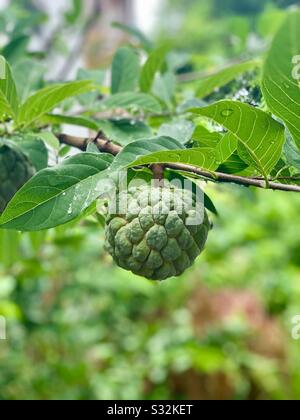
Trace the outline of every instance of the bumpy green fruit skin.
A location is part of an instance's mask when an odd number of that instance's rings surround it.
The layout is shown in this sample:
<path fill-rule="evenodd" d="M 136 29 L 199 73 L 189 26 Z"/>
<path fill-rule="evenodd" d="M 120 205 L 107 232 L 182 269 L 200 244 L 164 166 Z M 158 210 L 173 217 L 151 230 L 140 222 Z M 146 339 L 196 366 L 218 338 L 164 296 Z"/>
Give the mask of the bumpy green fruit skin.
<path fill-rule="evenodd" d="M 108 215 L 106 223 L 106 248 L 118 266 L 135 274 L 154 280 L 160 281 L 183 274 L 194 262 L 204 249 L 210 228 L 210 223 L 203 205 L 200 206 L 201 216 L 199 212 L 199 206 L 195 211 L 195 196 L 190 192 L 171 187 L 157 188 L 144 186 L 130 189 L 127 193 L 127 214 L 121 209 Z M 190 224 L 192 216 L 195 221 L 195 214 L 200 215 L 199 224 Z M 117 202 L 122 202 L 122 192 Z"/>
<path fill-rule="evenodd" d="M 11 199 L 15 194 L 34 174 L 35 170 L 24 153 L 17 147 L 9 142 L 5 142 L 4 144 L 0 144 L 0 213 L 2 213 Z"/>

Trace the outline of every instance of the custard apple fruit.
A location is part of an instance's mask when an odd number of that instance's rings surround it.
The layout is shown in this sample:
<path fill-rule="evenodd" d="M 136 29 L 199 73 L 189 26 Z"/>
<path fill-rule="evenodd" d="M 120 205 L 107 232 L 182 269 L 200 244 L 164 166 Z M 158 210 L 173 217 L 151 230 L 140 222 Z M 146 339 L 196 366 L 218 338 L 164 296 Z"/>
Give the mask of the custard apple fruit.
<path fill-rule="evenodd" d="M 20 188 L 33 176 L 35 171 L 29 160 L 19 147 L 8 141 L 0 142 L 0 213 L 2 213 L 11 199 Z"/>
<path fill-rule="evenodd" d="M 193 263 L 203 250 L 206 243 L 210 227 L 210 223 L 203 203 L 196 203 L 196 196 L 190 191 L 172 187 L 155 187 L 147 186 L 131 188 L 128 192 L 120 193 L 118 197 L 116 209 L 110 208 L 106 223 L 106 249 L 121 268 L 152 280 L 162 280 L 183 274 Z"/>

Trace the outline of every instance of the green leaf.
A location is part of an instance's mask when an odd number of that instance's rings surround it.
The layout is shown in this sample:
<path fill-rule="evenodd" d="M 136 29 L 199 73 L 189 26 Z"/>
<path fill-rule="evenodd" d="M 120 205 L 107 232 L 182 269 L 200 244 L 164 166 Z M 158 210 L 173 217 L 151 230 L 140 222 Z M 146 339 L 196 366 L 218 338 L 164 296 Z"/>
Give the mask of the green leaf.
<path fill-rule="evenodd" d="M 19 108 L 18 125 L 27 127 L 57 106 L 66 99 L 86 93 L 94 89 L 94 85 L 89 81 L 77 81 L 74 82 L 52 85 L 38 91 L 33 95 L 27 99 L 25 103 Z"/>
<path fill-rule="evenodd" d="M 248 164 L 247 164 L 241 159 L 237 153 L 234 153 L 227 161 L 220 165 L 221 166 L 217 169 L 221 172 L 231 174 L 236 174 L 241 172 L 248 168 Z"/>
<path fill-rule="evenodd" d="M 19 147 L 24 151 L 37 171 L 44 169 L 48 166 L 48 151 L 42 139 L 31 135 L 27 135 L 21 140 L 23 141 L 18 142 Z"/>
<path fill-rule="evenodd" d="M 288 131 L 286 137 L 286 142 L 284 148 L 285 156 L 288 163 L 289 164 L 298 170 L 300 170 L 300 154 L 298 149 L 292 138 L 291 134 Z"/>
<path fill-rule="evenodd" d="M 95 70 L 79 69 L 77 76 L 77 80 L 89 80 L 93 82 L 94 84 L 99 86 L 99 90 L 101 89 L 100 88 L 104 82 L 105 76 L 105 71 L 101 70 Z M 94 105 L 98 98 L 100 94 L 100 93 L 96 91 L 94 92 L 90 92 L 79 96 L 78 99 L 79 103 L 83 106 L 85 106 L 89 107 L 89 109 Z"/>
<path fill-rule="evenodd" d="M 101 120 L 97 121 L 98 129 L 102 131 L 111 141 L 116 142 L 124 146 L 130 143 L 139 139 L 147 137 L 152 135 L 152 132 L 149 126 L 148 126 L 143 122 L 138 120 L 134 120 L 124 119 L 118 120 L 111 119 L 109 120 Z"/>
<path fill-rule="evenodd" d="M 97 132 L 99 127 L 97 122 L 94 120 L 90 118 L 85 117 L 69 116 L 57 114 L 48 114 L 44 116 L 40 119 L 41 124 L 59 125 L 64 124 L 71 125 L 88 128 Z"/>
<path fill-rule="evenodd" d="M 236 64 L 232 66 L 228 67 L 213 75 L 202 80 L 198 86 L 196 94 L 198 98 L 203 98 L 214 92 L 215 90 L 224 86 L 244 73 L 248 71 L 252 70 L 259 65 L 258 61 L 247 61 L 247 62 Z"/>
<path fill-rule="evenodd" d="M 3 56 L 0 56 L 0 120 L 3 120 L 3 113 L 15 119 L 18 113 L 19 102 L 16 85 L 13 77 L 11 69 L 9 65 Z"/>
<path fill-rule="evenodd" d="M 17 88 L 18 94 L 20 99 L 20 103 L 24 102 L 33 92 L 42 87 L 43 77 L 45 73 L 45 67 L 38 62 L 31 59 L 27 59 L 21 61 L 13 67 L 13 73 Z"/>
<path fill-rule="evenodd" d="M 223 163 L 227 161 L 237 149 L 238 143 L 236 136 L 229 132 L 223 136 L 221 140 L 218 144 L 215 150 L 216 152 L 216 158 L 219 163 Z"/>
<path fill-rule="evenodd" d="M 20 58 L 24 57 L 27 51 L 28 45 L 30 41 L 30 37 L 27 35 L 22 35 L 24 34 L 21 35 L 14 38 L 3 48 L 2 53 L 6 60 L 11 64 L 18 62 Z"/>
<path fill-rule="evenodd" d="M 100 152 L 99 148 L 97 146 L 94 142 L 89 142 L 87 146 L 86 151 L 88 153 L 92 153 L 99 154 Z"/>
<path fill-rule="evenodd" d="M 82 213 L 91 203 L 97 199 L 102 192 L 103 184 L 101 184 L 107 177 L 107 169 L 112 161 L 111 155 L 82 153 L 72 157 L 55 167 L 50 169 L 46 169 L 40 172 L 29 181 L 14 197 L 11 201 L 0 219 L 0 224 L 1 228 L 13 229 L 23 231 L 34 231 L 48 229 L 68 222 L 72 220 Z"/>
<path fill-rule="evenodd" d="M 294 138 L 299 149 L 300 147 L 300 60 L 300 11 L 294 11 L 289 14 L 286 20 L 276 36 L 266 60 L 263 73 L 262 88 L 266 102 L 269 108 L 274 114 L 285 122 Z"/>
<path fill-rule="evenodd" d="M 224 100 L 204 108 L 194 109 L 190 111 L 196 114 L 204 116 L 209 118 L 226 128 L 231 133 L 235 135 L 239 141 L 245 152 L 243 158 L 248 157 L 247 163 L 254 166 L 258 171 L 266 177 L 271 171 L 279 160 L 281 156 L 284 142 L 284 126 L 273 119 L 266 113 L 249 105 L 235 101 Z"/>
<path fill-rule="evenodd" d="M 184 149 L 183 145 L 175 140 L 171 138 L 167 137 L 153 137 L 155 138 L 142 139 L 132 143 L 125 147 L 123 149 L 115 158 L 113 163 L 111 167 L 112 170 L 117 170 L 121 168 L 125 168 L 130 166 L 134 162 L 138 159 L 156 152 L 177 150 Z"/>
<path fill-rule="evenodd" d="M 140 74 L 140 69 L 139 58 L 135 51 L 131 48 L 127 47 L 121 47 L 116 53 L 113 60 L 112 67 L 112 78 L 111 93 L 114 94 L 124 92 L 128 92 L 135 91 L 138 85 L 139 78 Z"/>
<path fill-rule="evenodd" d="M 158 132 L 158 136 L 168 136 L 175 139 L 181 143 L 184 144 L 188 143 L 192 138 L 195 128 L 194 124 L 190 121 L 186 120 L 179 120 L 169 123 L 163 124 L 160 128 Z"/>
<path fill-rule="evenodd" d="M 155 96 L 165 103 L 169 109 L 173 109 L 173 101 L 175 93 L 176 87 L 176 75 L 170 72 L 167 72 L 162 75 L 158 75 L 155 80 L 153 84 L 152 92 L 154 96 Z"/>
<path fill-rule="evenodd" d="M 147 93 L 151 92 L 153 84 L 156 74 L 160 71 L 162 67 L 165 62 L 167 50 L 166 47 L 161 47 L 150 54 L 147 60 L 142 69 L 140 79 L 140 87 L 141 91 Z"/>
<path fill-rule="evenodd" d="M 130 167 L 153 164 L 158 163 L 174 163 L 190 165 L 197 167 L 201 169 L 205 169 L 211 171 L 217 169 L 217 165 L 215 157 L 212 149 L 208 148 L 195 148 L 191 149 L 168 151 L 155 152 L 143 157 L 137 158 L 134 162 L 130 164 Z"/>
<path fill-rule="evenodd" d="M 101 102 L 101 108 L 115 109 L 118 108 L 128 109 L 136 111 L 143 111 L 153 113 L 160 113 L 162 109 L 160 103 L 152 96 L 147 94 L 141 93 L 128 93 L 124 92 L 126 93 L 121 93 L 113 95 Z"/>
<path fill-rule="evenodd" d="M 213 149 L 206 148 L 184 149 L 181 143 L 169 137 L 156 137 L 151 139 L 137 141 L 125 147 L 119 155 L 115 159 L 112 165 L 111 169 L 116 170 L 121 168 L 132 167 L 157 163 L 179 163 L 192 165 L 203 169 L 212 170 L 217 168 Z"/>
<path fill-rule="evenodd" d="M 200 148 L 200 146 L 209 147 L 216 147 L 221 140 L 222 138 L 222 134 L 217 132 L 211 132 L 207 129 L 201 125 L 200 125 L 198 126 L 197 126 L 193 134 L 193 140 Z"/>
<path fill-rule="evenodd" d="M 184 188 L 184 183 L 186 179 L 193 183 L 193 192 L 197 193 L 195 192 L 199 191 L 201 195 L 202 193 L 204 196 L 204 205 L 206 209 L 210 211 L 217 216 L 219 216 L 218 212 L 214 204 L 210 198 L 199 186 L 193 179 L 182 175 L 181 174 L 180 172 L 172 170 L 167 171 L 167 177 L 169 181 L 176 180 L 180 180 L 181 182 L 182 188 Z"/>
<path fill-rule="evenodd" d="M 75 24 L 76 22 L 81 16 L 83 12 L 83 1 L 81 0 L 72 0 L 72 5 L 71 10 L 68 10 L 65 14 L 65 18 L 67 22 L 71 25 Z"/>
<path fill-rule="evenodd" d="M 119 29 L 123 31 L 136 38 L 142 45 L 146 50 L 150 50 L 152 47 L 152 42 L 138 29 L 128 25 L 118 22 L 112 22 L 112 27 Z"/>

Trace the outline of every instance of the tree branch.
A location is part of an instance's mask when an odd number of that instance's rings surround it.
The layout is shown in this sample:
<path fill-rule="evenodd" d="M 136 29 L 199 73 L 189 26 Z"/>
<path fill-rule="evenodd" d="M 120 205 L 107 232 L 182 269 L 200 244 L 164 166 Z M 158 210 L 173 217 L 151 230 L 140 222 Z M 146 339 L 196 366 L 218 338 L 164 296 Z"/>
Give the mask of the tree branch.
<path fill-rule="evenodd" d="M 101 6 L 98 0 L 94 0 L 93 6 L 90 14 L 81 31 L 78 41 L 70 52 L 56 78 L 55 79 L 59 81 L 66 80 L 69 73 L 78 59 L 81 55 L 84 46 L 86 41 L 86 37 L 89 31 L 94 25 L 99 17 L 101 12 Z"/>
<path fill-rule="evenodd" d="M 165 168 L 195 174 L 208 180 L 215 182 L 233 183 L 239 185 L 248 187 L 251 186 L 263 189 L 267 189 L 290 192 L 296 192 L 300 193 L 300 186 L 277 183 L 272 181 L 269 182 L 268 188 L 266 188 L 266 183 L 263 179 L 259 179 L 223 173 L 217 172 L 210 172 L 194 166 L 178 163 L 169 163 L 164 165 Z M 108 154 L 116 155 L 122 151 L 122 147 L 113 143 L 105 138 L 102 138 L 100 134 L 93 140 L 80 138 L 62 134 L 57 136 L 60 142 L 84 151 L 90 141 L 94 141 L 100 151 Z"/>

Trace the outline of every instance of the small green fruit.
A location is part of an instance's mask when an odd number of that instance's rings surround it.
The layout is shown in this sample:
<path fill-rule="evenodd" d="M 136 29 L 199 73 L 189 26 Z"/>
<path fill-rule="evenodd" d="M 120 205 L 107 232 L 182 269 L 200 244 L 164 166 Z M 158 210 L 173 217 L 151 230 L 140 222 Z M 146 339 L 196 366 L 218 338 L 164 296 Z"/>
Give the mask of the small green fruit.
<path fill-rule="evenodd" d="M 210 228 L 210 223 L 206 212 L 202 203 L 196 203 L 196 197 L 192 192 L 175 188 L 170 186 L 154 188 L 150 186 L 131 188 L 128 192 L 119 194 L 116 207 L 121 211 L 114 211 L 108 215 L 106 226 L 106 249 L 111 254 L 117 265 L 136 274 L 152 280 L 162 280 L 183 274 L 194 262 L 204 249 Z M 124 198 L 127 204 L 124 211 Z"/>

